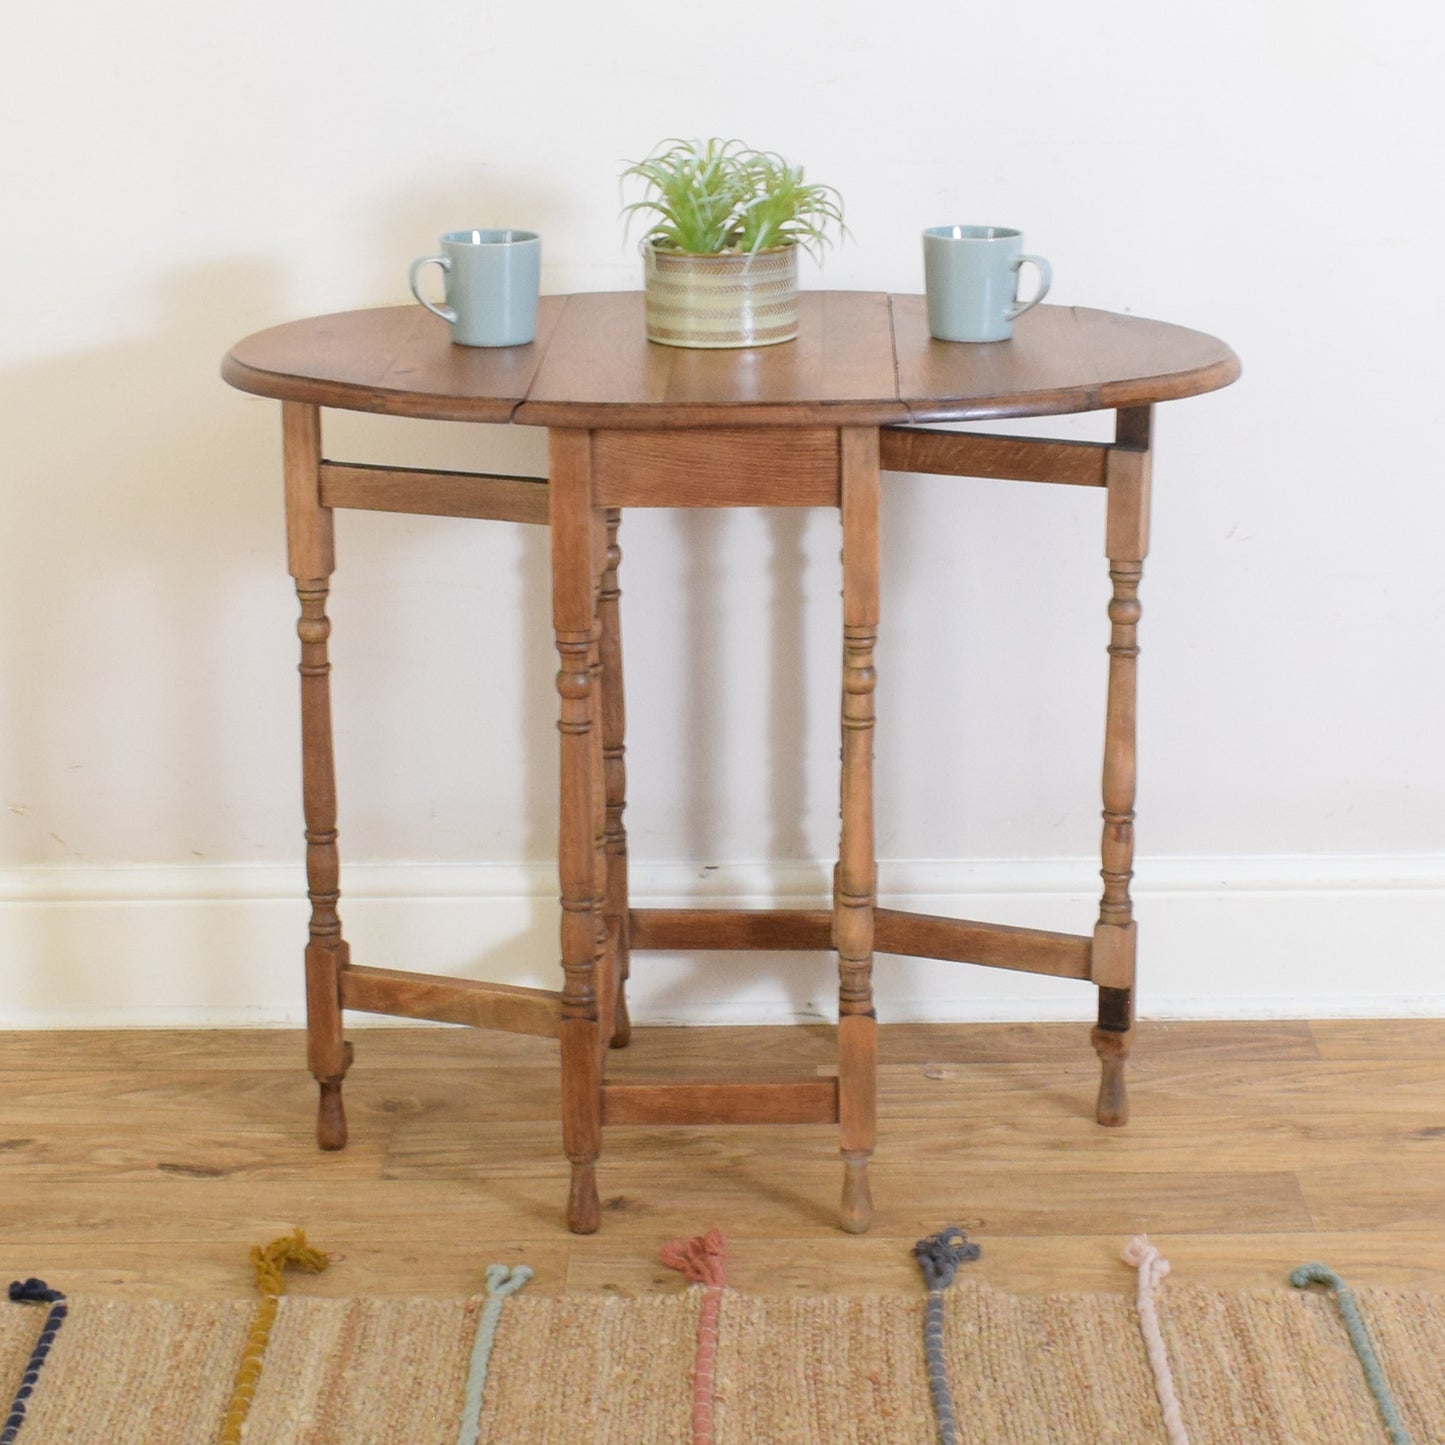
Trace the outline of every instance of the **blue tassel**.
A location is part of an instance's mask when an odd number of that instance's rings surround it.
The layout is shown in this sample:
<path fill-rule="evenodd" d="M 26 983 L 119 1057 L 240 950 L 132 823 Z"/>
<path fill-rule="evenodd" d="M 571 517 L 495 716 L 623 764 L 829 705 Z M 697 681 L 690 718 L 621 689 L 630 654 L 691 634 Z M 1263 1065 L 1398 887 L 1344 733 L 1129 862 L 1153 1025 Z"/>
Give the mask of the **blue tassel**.
<path fill-rule="evenodd" d="M 980 1257 L 980 1246 L 969 1241 L 962 1229 L 950 1226 L 937 1234 L 916 1242 L 912 1251 L 919 1264 L 929 1291 L 925 1317 L 924 1341 L 930 1389 L 938 1431 L 939 1445 L 958 1445 L 958 1430 L 943 1350 L 944 1317 L 942 1292 L 953 1280 L 959 1266 Z"/>
<path fill-rule="evenodd" d="M 12 1282 L 8 1294 L 11 1302 L 49 1304 L 51 1307 L 4 1424 L 0 1429 L 0 1445 L 12 1445 L 24 1421 L 42 1367 L 50 1351 L 60 1327 L 69 1314 L 64 1293 L 49 1288 L 43 1281 L 33 1278 Z"/>

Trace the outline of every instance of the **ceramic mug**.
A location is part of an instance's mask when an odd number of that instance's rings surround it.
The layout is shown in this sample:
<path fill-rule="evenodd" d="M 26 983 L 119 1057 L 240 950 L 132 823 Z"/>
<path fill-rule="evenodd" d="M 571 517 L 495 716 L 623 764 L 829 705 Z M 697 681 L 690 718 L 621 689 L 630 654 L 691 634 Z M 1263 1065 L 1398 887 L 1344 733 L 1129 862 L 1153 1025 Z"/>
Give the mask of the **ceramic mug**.
<path fill-rule="evenodd" d="M 1023 233 L 1010 228 L 954 225 L 932 227 L 923 232 L 927 306 L 931 336 L 944 341 L 986 342 L 1010 339 L 1015 319 L 1045 298 L 1051 283 L 1051 266 L 1045 258 L 1022 252 Z M 1025 302 L 1018 301 L 1019 268 L 1028 261 L 1040 272 L 1037 294 Z"/>
<path fill-rule="evenodd" d="M 465 229 L 446 233 L 441 239 L 442 254 L 413 260 L 408 274 L 413 295 L 425 308 L 450 323 L 454 343 L 476 347 L 507 347 L 534 341 L 539 292 L 541 241 L 535 232 L 510 229 Z M 418 285 L 420 268 L 433 264 L 442 268 L 445 276 L 445 305 L 434 304 L 421 294 Z"/>

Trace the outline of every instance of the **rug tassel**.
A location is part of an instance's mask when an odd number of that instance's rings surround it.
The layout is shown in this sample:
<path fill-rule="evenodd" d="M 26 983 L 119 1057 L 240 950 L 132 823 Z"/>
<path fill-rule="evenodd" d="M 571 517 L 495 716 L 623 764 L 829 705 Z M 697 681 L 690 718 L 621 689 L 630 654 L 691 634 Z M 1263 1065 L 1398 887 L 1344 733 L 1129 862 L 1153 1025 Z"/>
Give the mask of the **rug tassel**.
<path fill-rule="evenodd" d="M 1141 1330 L 1170 1445 L 1190 1445 L 1175 1386 L 1167 1348 L 1160 1325 L 1155 1292 L 1170 1271 L 1170 1265 L 1155 1246 L 1151 1245 L 1144 1234 L 1132 1238 L 1122 1253 L 1123 1260 L 1138 1270 L 1136 1305 Z"/>
<path fill-rule="evenodd" d="M 311 1273 L 323 1271 L 329 1263 L 328 1256 L 308 1245 L 303 1231 L 298 1228 L 291 1235 L 280 1238 L 264 1246 L 254 1246 L 250 1253 L 258 1290 L 262 1297 L 251 1325 L 236 1374 L 220 1438 L 220 1445 L 239 1445 L 244 1424 L 253 1400 L 262 1370 L 263 1361 L 284 1289 L 284 1270 L 288 1264 Z"/>
<path fill-rule="evenodd" d="M 977 1259 L 981 1252 L 979 1244 L 970 1242 L 962 1229 L 951 1226 L 916 1243 L 911 1250 L 920 1267 L 928 1290 L 925 1318 L 924 1339 L 928 1378 L 940 1445 L 958 1445 L 958 1430 L 943 1348 L 944 1324 L 943 1292 L 952 1282 L 960 1265 Z"/>
<path fill-rule="evenodd" d="M 474 1343 L 465 1390 L 457 1445 L 476 1445 L 480 1432 L 480 1420 L 490 1358 L 505 1301 L 524 1286 L 533 1276 L 533 1270 L 523 1263 L 510 1268 L 503 1264 L 491 1264 L 486 1269 L 486 1303 L 482 1310 Z"/>
<path fill-rule="evenodd" d="M 720 1287 L 725 1286 L 725 1239 L 715 1227 L 703 1235 L 686 1240 L 673 1240 L 663 1246 L 660 1252 L 661 1262 L 682 1273 L 688 1282 Z"/>
<path fill-rule="evenodd" d="M 686 1240 L 673 1240 L 661 1247 L 660 1256 L 664 1264 L 682 1273 L 689 1283 L 705 1286 L 697 1329 L 697 1343 L 693 1375 L 692 1445 L 714 1445 L 714 1372 L 718 1343 L 718 1321 L 723 1290 L 726 1284 L 724 1236 L 715 1228 L 702 1235 Z"/>
<path fill-rule="evenodd" d="M 61 1326 L 69 1314 L 65 1296 L 61 1291 L 50 1289 L 42 1280 L 31 1278 L 15 1282 L 9 1286 L 9 1300 L 18 1303 L 43 1303 L 51 1306 L 37 1342 L 33 1350 L 4 1424 L 0 1429 L 0 1445 L 12 1445 L 27 1415 L 28 1407 L 41 1371 Z"/>
<path fill-rule="evenodd" d="M 1332 1292 L 1352 1345 L 1359 1359 L 1392 1445 L 1411 1445 L 1411 1438 L 1399 1414 L 1383 1370 L 1352 1292 L 1339 1276 L 1322 1264 L 1310 1263 L 1296 1268 L 1288 1278 L 1296 1289 L 1306 1289 L 1313 1283 L 1324 1285 Z"/>

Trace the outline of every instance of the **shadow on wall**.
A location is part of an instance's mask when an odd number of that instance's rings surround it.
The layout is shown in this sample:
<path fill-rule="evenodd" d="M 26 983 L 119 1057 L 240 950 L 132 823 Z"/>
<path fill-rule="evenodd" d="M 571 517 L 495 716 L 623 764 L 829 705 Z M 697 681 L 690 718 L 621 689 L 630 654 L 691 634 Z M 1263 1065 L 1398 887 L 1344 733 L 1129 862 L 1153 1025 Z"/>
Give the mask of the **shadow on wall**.
<path fill-rule="evenodd" d="M 679 635 L 667 650 L 677 661 L 659 677 L 631 672 L 630 700 L 648 699 L 676 721 L 660 780 L 645 778 L 650 762 L 646 744 L 635 755 L 629 774 L 634 794 L 651 793 L 653 810 L 667 809 L 672 825 L 664 830 L 702 878 L 713 861 L 760 860 L 796 864 L 831 856 L 836 847 L 839 678 L 837 666 L 810 657 L 810 592 L 830 597 L 838 588 L 834 536 L 808 538 L 816 521 L 806 509 L 734 512 L 701 509 L 668 513 L 649 529 L 650 545 L 673 552 L 671 614 L 654 605 L 632 628 L 656 633 L 653 616 L 675 616 Z M 724 999 L 776 1000 L 781 1014 L 790 1017 L 810 999 L 827 1015 L 834 990 L 829 958 L 787 952 L 688 953 L 651 971 L 656 955 L 639 955 L 632 968 L 649 1017 L 694 1016 L 698 1006 Z M 808 904 L 824 904 L 832 889 L 829 867 L 818 866 Z M 743 907 L 802 907 L 796 896 L 769 895 L 766 890 Z M 663 906 L 732 906 L 731 900 L 675 898 Z M 841 656 L 840 631 L 830 625 L 827 657 Z M 628 627 L 624 562 L 624 634 Z M 796 868 L 788 873 L 790 888 L 798 886 Z M 819 751 L 830 763 L 818 768 Z"/>
<path fill-rule="evenodd" d="M 221 356 L 240 336 L 298 314 L 403 300 L 409 259 L 432 251 L 440 231 L 466 224 L 515 224 L 560 230 L 558 202 L 526 179 L 475 167 L 378 200 L 348 256 L 291 245 L 286 263 L 235 258 L 171 270 L 157 281 L 124 278 L 105 324 L 112 334 L 132 315 L 147 318 L 130 341 L 59 353 L 0 374 L 4 454 L 0 673 L 0 866 L 289 862 L 299 866 L 301 829 L 297 754 L 295 601 L 285 571 L 276 406 L 229 391 L 217 376 Z M 517 759 L 537 800 L 532 856 L 549 856 L 555 782 L 552 672 L 545 535 L 536 534 L 514 549 L 524 654 L 536 656 L 520 680 L 523 735 L 539 742 Z M 96 950 L 48 931 L 22 973 L 80 970 L 66 996 L 84 997 Z M 502 690 L 483 682 L 489 701 L 511 708 L 511 676 Z M 317 234 L 318 216 L 293 217 L 292 235 Z M 512 606 L 499 625 L 515 627 L 519 608 Z"/>
<path fill-rule="evenodd" d="M 196 825 L 233 791 L 236 803 L 255 795 L 257 779 L 239 776 L 226 745 L 237 710 L 264 724 L 268 699 L 226 665 L 243 610 L 274 575 L 278 533 L 273 454 L 247 410 L 225 405 L 216 367 L 238 321 L 273 313 L 280 280 L 270 267 L 233 261 L 195 268 L 171 278 L 160 297 L 160 325 L 131 344 L 67 355 L 4 375 L 5 445 L 4 677 L 5 863 L 179 861 L 205 851 Z M 243 807 L 233 825 L 243 834 L 260 813 Z"/>
<path fill-rule="evenodd" d="M 8 622 L 0 642 L 0 867 L 282 862 L 296 867 L 296 898 L 303 896 L 294 603 L 285 563 L 277 405 L 228 390 L 217 374 L 222 355 L 239 336 L 277 321 L 283 287 L 273 267 L 236 262 L 191 269 L 165 282 L 158 323 L 132 343 L 52 358 L 0 377 L 5 417 L 3 613 Z M 476 619 L 477 644 L 458 659 L 448 637 L 428 638 L 441 662 L 472 670 L 489 709 L 522 710 L 521 733 L 539 742 L 507 765 L 527 771 L 538 857 L 551 853 L 554 779 L 554 701 L 545 533 L 530 529 L 513 551 L 516 574 L 485 578 L 506 592 L 507 605 Z M 99 1008 L 97 942 L 79 907 L 44 908 L 15 964 L 16 1004 L 31 994 L 36 1008 L 89 999 Z M 221 919 L 228 938 L 207 940 L 187 909 L 171 907 L 176 948 L 167 968 L 217 970 L 224 953 L 244 977 L 247 949 L 265 935 L 244 907 Z M 501 688 L 486 673 L 486 630 L 516 631 L 527 666 L 510 670 Z M 235 1005 L 235 986 L 219 978 L 198 1005 Z M 436 521 L 474 544 L 485 523 Z M 151 903 L 145 881 L 131 874 L 126 902 Z M 343 850 L 348 782 L 359 803 L 365 780 L 343 777 Z M 351 636 L 366 672 L 374 640 Z M 418 640 L 397 629 L 395 649 L 415 654 Z M 482 840 L 470 857 L 485 857 L 485 809 L 477 810 Z M 476 773 L 501 773 L 484 748 Z M 484 974 L 491 948 L 469 962 Z M 416 536 L 422 572 L 428 536 Z M 295 935 L 298 972 L 304 920 Z M 118 1002 L 131 1001 L 117 978 Z"/>
<path fill-rule="evenodd" d="M 157 288 L 154 326 L 136 341 L 49 360 L 5 375 L 5 543 L 0 715 L 4 776 L 0 864 L 300 861 L 299 767 L 296 758 L 295 603 L 284 571 L 276 404 L 228 392 L 216 374 L 221 355 L 241 335 L 284 318 L 305 281 L 271 264 L 236 259 L 178 271 Z M 833 770 L 827 798 L 805 762 L 811 739 L 828 735 L 828 754 L 836 757 L 837 686 L 809 683 L 803 604 L 834 582 L 807 578 L 806 515 L 779 511 L 756 519 L 753 589 L 737 596 L 719 515 L 680 516 L 674 535 L 688 590 L 661 624 L 678 632 L 688 670 L 671 717 L 684 770 L 676 781 L 685 857 L 713 859 L 733 805 L 729 772 L 717 767 L 740 715 L 761 777 L 743 816 L 761 824 L 744 857 L 797 860 L 833 852 L 817 820 L 836 814 Z M 394 618 L 364 635 L 340 628 L 335 646 L 362 650 L 371 676 L 435 655 L 517 722 L 521 748 L 476 766 L 518 777 L 529 801 L 522 857 L 553 857 L 556 743 L 545 535 L 528 531 L 512 550 L 495 599 L 458 589 L 452 613 L 479 632 L 417 630 Z M 542 231 L 564 219 L 551 198 L 485 177 L 460 178 L 386 200 L 374 224 L 375 289 L 386 303 L 404 296 L 406 262 L 457 220 L 533 222 Z M 443 538 L 504 524 L 348 517 L 342 557 L 400 557 L 404 586 L 435 587 L 434 558 Z M 555 967 L 555 924 L 542 907 L 505 949 L 538 953 L 543 978 Z M 479 429 L 464 428 L 424 464 L 497 466 Z M 631 651 L 631 702 L 653 705 L 669 686 Z M 354 859 L 358 805 L 342 776 L 342 859 Z M 384 817 L 367 831 L 370 857 L 428 856 L 423 818 L 418 853 L 388 851 Z M 733 958 L 738 983 L 783 972 L 777 957 Z M 488 628 L 516 650 L 484 678 Z M 457 729 L 479 714 L 465 685 L 449 702 Z M 504 945 L 447 964 L 485 973 Z M 486 818 L 478 816 L 473 857 L 517 857 L 487 850 Z M 391 704 L 399 733 L 415 709 L 400 692 Z M 311 310 L 354 303 L 331 284 Z M 895 530 L 886 575 L 907 577 Z M 627 561 L 622 572 L 624 626 L 633 631 Z M 730 647 L 747 668 L 709 672 Z M 347 430 L 335 415 L 327 427 L 344 456 Z M 885 596 L 885 659 L 895 617 Z M 634 781 L 650 761 L 633 753 Z M 376 522 L 374 546 L 358 531 Z"/>
<path fill-rule="evenodd" d="M 267 781 L 250 775 L 236 749 L 237 727 L 269 727 L 272 698 L 231 663 L 257 605 L 263 608 L 279 535 L 273 492 L 255 484 L 275 469 L 244 409 L 223 406 L 216 366 L 236 324 L 274 313 L 280 282 L 274 267 L 232 260 L 188 269 L 169 277 L 156 299 L 156 321 L 132 342 L 51 357 L 0 376 L 4 444 L 0 630 L 0 866 L 188 861 L 205 855 L 222 816 L 243 849 L 266 813 Z M 106 1003 L 106 943 L 79 908 L 37 909 L 21 957 L 8 959 L 11 1004 Z M 288 791 L 293 779 L 282 777 L 271 792 Z M 195 959 L 209 956 L 203 940 L 196 939 Z"/>

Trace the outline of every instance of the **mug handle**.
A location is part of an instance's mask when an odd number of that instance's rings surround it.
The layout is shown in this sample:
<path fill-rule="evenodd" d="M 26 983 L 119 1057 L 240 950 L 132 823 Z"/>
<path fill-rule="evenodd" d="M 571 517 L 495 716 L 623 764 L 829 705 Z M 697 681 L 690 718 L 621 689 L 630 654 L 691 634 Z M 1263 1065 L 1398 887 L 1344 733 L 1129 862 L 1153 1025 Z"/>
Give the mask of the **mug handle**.
<path fill-rule="evenodd" d="M 1015 301 L 1008 310 L 1007 317 L 1011 321 L 1036 305 L 1044 299 L 1051 287 L 1052 273 L 1050 263 L 1043 257 L 1030 254 L 1021 254 L 1013 260 L 1012 265 L 1016 273 L 1025 262 L 1032 263 L 1038 270 L 1040 283 L 1036 294 L 1026 302 Z"/>
<path fill-rule="evenodd" d="M 426 309 L 451 324 L 455 324 L 457 319 L 456 311 L 448 305 L 436 305 L 426 299 L 421 293 L 418 287 L 418 275 L 420 268 L 428 264 L 436 264 L 444 271 L 450 272 L 451 262 L 449 257 L 442 255 L 414 259 L 409 269 L 409 282 L 412 293 L 417 301 Z"/>

